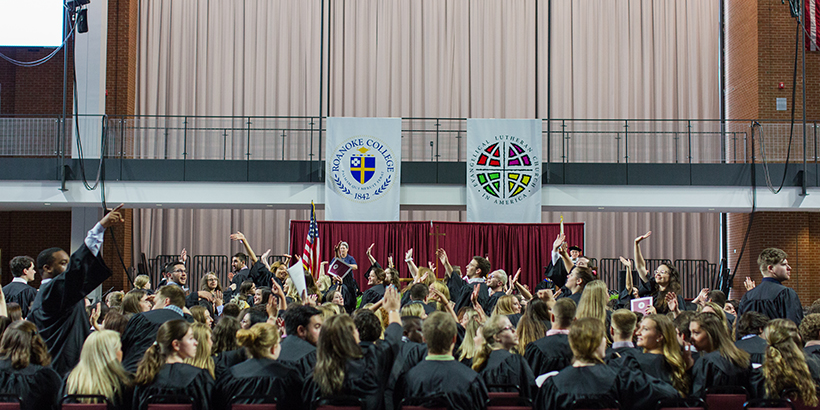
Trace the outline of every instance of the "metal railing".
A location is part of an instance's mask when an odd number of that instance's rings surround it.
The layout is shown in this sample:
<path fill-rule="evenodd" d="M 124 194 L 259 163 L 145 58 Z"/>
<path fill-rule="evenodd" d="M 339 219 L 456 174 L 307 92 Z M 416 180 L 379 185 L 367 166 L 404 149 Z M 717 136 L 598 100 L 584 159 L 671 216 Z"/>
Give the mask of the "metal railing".
<path fill-rule="evenodd" d="M 105 136 L 106 158 L 209 160 L 287 160 L 320 161 L 325 159 L 325 118 L 307 116 L 303 117 L 135 116 L 110 117 L 97 115 L 80 117 L 92 132 Z M 545 163 L 746 163 L 751 161 L 751 120 L 621 120 L 553 119 L 542 121 L 542 158 Z M 466 148 L 466 118 L 404 118 L 402 122 L 402 161 L 463 162 L 469 158 Z M 20 117 L 0 117 L 0 156 L 59 156 L 61 145 L 69 155 L 72 144 L 60 137 L 63 126 L 59 116 Z M 758 161 L 783 161 L 786 156 L 789 126 L 785 121 L 762 121 L 756 135 L 755 155 Z M 801 161 L 804 155 L 809 162 L 817 162 L 818 123 L 810 122 L 807 129 L 807 150 L 803 153 L 802 124 L 795 123 L 791 161 Z M 70 118 L 66 124 L 69 138 L 74 138 L 74 129 Z M 105 124 L 104 130 L 98 131 L 99 124 Z"/>

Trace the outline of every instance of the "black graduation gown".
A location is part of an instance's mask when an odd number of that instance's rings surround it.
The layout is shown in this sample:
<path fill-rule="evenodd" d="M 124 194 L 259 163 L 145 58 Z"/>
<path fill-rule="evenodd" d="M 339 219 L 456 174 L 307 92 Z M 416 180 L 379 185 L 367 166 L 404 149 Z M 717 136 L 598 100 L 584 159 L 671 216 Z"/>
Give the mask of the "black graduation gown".
<path fill-rule="evenodd" d="M 232 367 L 243 362 L 247 359 L 244 348 L 239 348 L 234 350 L 221 352 L 220 354 L 214 356 L 215 370 L 215 375 L 217 380 Z"/>
<path fill-rule="evenodd" d="M 352 273 L 348 273 L 342 280 L 342 284 L 340 285 L 335 283 L 329 287 L 323 296 L 326 300 L 326 294 L 333 290 L 341 292 L 344 302 L 344 307 L 347 313 L 350 314 L 356 309 L 357 298 L 359 291 L 359 287 L 357 282 L 353 277 Z"/>
<path fill-rule="evenodd" d="M 743 386 L 750 392 L 754 390 L 750 382 L 751 376 L 751 366 L 744 368 L 740 368 L 721 355 L 719 351 L 715 351 L 708 353 L 702 352 L 692 368 L 692 397 L 702 397 L 707 387 L 724 386 Z"/>
<path fill-rule="evenodd" d="M 613 367 L 628 367 L 634 370 L 639 371 L 656 378 L 670 385 L 673 383 L 673 376 L 672 371 L 663 355 L 647 353 L 638 351 L 639 352 L 632 352 L 610 362 L 609 365 Z"/>
<path fill-rule="evenodd" d="M 510 320 L 511 324 L 513 327 L 517 327 L 518 323 L 523 315 L 520 313 L 515 313 L 517 314 L 506 315 L 509 320 Z"/>
<path fill-rule="evenodd" d="M 485 307 L 485 310 L 489 311 L 491 314 L 494 309 L 500 297 L 505 295 L 506 293 L 502 291 L 498 292 L 494 292 L 488 297 L 487 304 Z"/>
<path fill-rule="evenodd" d="M 369 289 L 365 291 L 362 297 L 360 306 L 364 306 L 368 303 L 376 303 L 381 300 L 384 296 L 385 290 L 385 284 L 378 284 L 373 286 Z"/>
<path fill-rule="evenodd" d="M 248 278 L 254 282 L 257 288 L 260 287 L 272 287 L 272 282 L 274 279 L 281 288 L 284 285 L 280 279 L 276 277 L 273 273 L 269 271 L 262 261 L 259 260 L 251 266 Z"/>
<path fill-rule="evenodd" d="M 316 347 L 295 335 L 291 335 L 284 338 L 280 344 L 281 348 L 279 356 L 279 361 L 283 362 L 298 370 L 303 378 L 307 377 L 312 372 L 316 362 Z"/>
<path fill-rule="evenodd" d="M 454 273 L 447 280 L 447 284 L 450 295 L 450 300 L 455 302 L 454 311 L 459 312 L 462 307 L 472 307 L 471 297 L 473 291 L 476 286 L 480 287 L 477 298 L 477 302 L 484 308 L 485 312 L 488 316 L 493 312 L 487 310 L 489 296 L 489 292 L 488 288 L 484 282 L 470 283 L 466 282 L 458 275 Z"/>
<path fill-rule="evenodd" d="M 63 377 L 78 363 L 83 343 L 90 332 L 91 327 L 85 307 L 84 298 L 113 274 L 99 256 L 94 256 L 90 249 L 83 243 L 79 249 L 71 255 L 69 265 L 65 271 L 46 284 L 41 286 L 33 303 L 28 319 L 36 325 L 49 350 L 52 357 L 51 367 Z"/>
<path fill-rule="evenodd" d="M 541 338 L 527 345 L 525 351 L 525 358 L 531 369 L 534 375 L 538 376 L 549 372 L 563 369 L 571 364 L 573 355 L 568 342 L 568 336 L 563 334 L 557 334 Z"/>
<path fill-rule="evenodd" d="M 735 343 L 738 348 L 747 352 L 750 354 L 750 359 L 751 363 L 762 364 L 764 360 L 766 351 L 768 345 L 767 341 L 758 335 L 749 338 L 738 340 Z"/>
<path fill-rule="evenodd" d="M 157 309 L 133 315 L 129 320 L 121 339 L 123 355 L 123 367 L 130 372 L 136 372 L 138 364 L 148 349 L 156 340 L 158 330 L 161 325 L 168 321 L 184 318 L 170 309 Z"/>
<path fill-rule="evenodd" d="M 519 387 L 521 396 L 533 399 L 537 391 L 534 374 L 523 357 L 517 354 L 513 354 L 508 351 L 502 349 L 492 351 L 486 363 L 486 366 L 479 373 L 483 379 L 486 385 L 515 385 Z M 500 388 L 489 388 L 490 391 L 508 391 L 508 389 Z"/>
<path fill-rule="evenodd" d="M 437 310 L 436 303 L 432 302 L 428 304 L 423 301 L 415 300 L 411 300 L 409 296 L 409 291 L 402 293 L 401 307 L 403 308 L 408 305 L 413 304 L 417 304 L 421 305 L 425 312 L 425 314 L 429 315 Z"/>
<path fill-rule="evenodd" d="M 658 314 L 665 314 L 669 313 L 668 305 L 663 305 L 659 308 L 658 300 L 660 292 L 653 275 L 648 273 L 648 281 L 646 282 L 641 281 L 638 285 L 639 297 L 653 296 L 653 304 L 656 308 Z M 677 301 L 680 311 L 688 310 L 685 300 L 681 294 L 677 294 Z M 628 292 L 630 296 L 632 292 Z M 631 300 L 631 295 L 628 299 Z"/>
<path fill-rule="evenodd" d="M 448 403 L 448 409 L 455 410 L 463 410 L 486 409 L 489 398 L 487 388 L 481 376 L 471 369 L 455 361 L 440 361 L 424 360 L 409 371 L 398 380 L 396 387 L 396 395 L 395 402 L 400 403 L 403 398 L 413 398 L 430 397 L 442 395 Z"/>
<path fill-rule="evenodd" d="M 32 364 L 22 369 L 13 369 L 10 360 L 0 360 L 0 393 L 13 394 L 22 398 L 21 410 L 41 410 L 55 408 L 58 401 L 62 383 L 60 376 L 51 368 Z"/>
<path fill-rule="evenodd" d="M 775 281 L 764 280 L 753 289 L 747 292 L 742 298 L 737 311 L 739 317 L 749 311 L 756 311 L 765 315 L 771 319 L 782 318 L 791 320 L 799 326 L 803 316 L 803 311 L 801 303 L 797 294 L 793 289 L 786 287 Z"/>
<path fill-rule="evenodd" d="M 807 346 L 803 348 L 804 355 L 807 356 L 815 356 L 820 359 L 820 345 L 813 345 L 811 346 Z"/>
<path fill-rule="evenodd" d="M 637 347 L 621 347 L 614 349 L 608 346 L 604 359 L 607 365 L 611 365 L 611 362 L 620 358 L 627 355 L 633 355 L 638 353 L 642 353 L 642 349 Z"/>
<path fill-rule="evenodd" d="M 13 302 L 19 304 L 21 308 L 23 318 L 27 318 L 30 310 L 31 305 L 36 297 L 37 293 L 37 289 L 27 284 L 16 282 L 11 282 L 2 288 L 7 303 Z"/>
<path fill-rule="evenodd" d="M 212 395 L 214 388 L 214 380 L 208 371 L 185 363 L 176 363 L 172 364 L 165 364 L 160 370 L 152 383 L 142 386 L 136 386 L 132 408 L 136 410 L 147 410 L 146 399 L 153 395 L 179 395 L 192 397 L 194 401 L 194 410 L 210 410 Z"/>
<path fill-rule="evenodd" d="M 348 395 L 362 398 L 365 403 L 365 409 L 369 410 L 382 409 L 384 405 L 384 391 L 387 380 L 385 375 L 390 371 L 394 360 L 399 351 L 402 333 L 401 325 L 394 323 L 389 325 L 385 331 L 385 337 L 383 342 L 378 344 L 362 344 L 362 355 L 361 359 L 348 360 L 345 366 L 345 373 L 341 395 Z M 311 375 L 306 381 L 303 391 L 304 402 L 309 403 L 322 396 L 320 388 Z"/>
<path fill-rule="evenodd" d="M 428 352 L 427 345 L 423 343 L 418 343 L 407 340 L 402 340 L 401 346 L 392 367 L 385 390 L 385 402 L 387 410 L 399 407 L 399 403 L 393 403 L 395 386 L 399 378 L 408 371 L 426 358 Z"/>
<path fill-rule="evenodd" d="M 120 382 L 120 394 L 114 397 L 109 398 L 113 409 L 122 410 L 130 410 L 133 403 L 133 399 L 134 389 L 133 385 L 127 385 Z M 67 377 L 62 381 L 63 383 L 59 397 L 61 398 L 68 394 L 67 391 Z M 69 401 L 66 403 L 78 403 L 78 401 Z M 131 380 L 133 383 L 133 376 Z"/>
<path fill-rule="evenodd" d="M 233 279 L 231 280 L 231 284 L 235 284 L 236 288 L 235 292 L 238 292 L 243 282 L 250 279 L 249 274 L 250 276 L 250 268 L 246 266 L 246 267 L 235 273 Z"/>
<path fill-rule="evenodd" d="M 263 395 L 276 398 L 278 408 L 289 409 L 297 409 L 306 407 L 302 401 L 301 390 L 303 383 L 303 379 L 296 369 L 272 359 L 261 358 L 257 359 L 249 359 L 232 367 L 219 378 L 217 383 L 213 401 L 215 409 L 229 409 L 231 397 L 242 395 Z M 263 400 L 251 400 L 244 403 L 261 403 Z"/>
<path fill-rule="evenodd" d="M 541 410 L 552 409 L 570 409 L 574 400 L 587 399 L 594 400 L 604 403 L 613 403 L 616 399 L 620 404 L 620 408 L 627 409 L 654 409 L 659 400 L 678 396 L 677 391 L 670 385 L 653 377 L 625 367 L 616 368 L 601 364 L 592 366 L 580 367 L 568 367 L 562 370 L 555 375 L 547 378 L 540 388 L 533 408 Z"/>

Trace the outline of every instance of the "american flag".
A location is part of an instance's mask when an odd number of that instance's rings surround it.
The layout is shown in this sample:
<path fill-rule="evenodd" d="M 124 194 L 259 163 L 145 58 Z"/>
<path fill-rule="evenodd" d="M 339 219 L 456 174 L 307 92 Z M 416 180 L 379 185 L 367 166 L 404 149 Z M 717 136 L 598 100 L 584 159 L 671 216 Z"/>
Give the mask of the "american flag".
<path fill-rule="evenodd" d="M 315 216 L 315 206 L 312 201 L 311 206 L 312 208 L 309 229 L 305 243 L 302 258 L 302 262 L 305 273 L 312 275 L 317 272 L 320 259 L 319 250 L 319 236 L 318 225 Z"/>
<path fill-rule="evenodd" d="M 805 13 L 804 26 L 806 37 L 805 45 L 807 51 L 820 51 L 818 45 L 820 30 L 820 0 L 805 0 Z"/>

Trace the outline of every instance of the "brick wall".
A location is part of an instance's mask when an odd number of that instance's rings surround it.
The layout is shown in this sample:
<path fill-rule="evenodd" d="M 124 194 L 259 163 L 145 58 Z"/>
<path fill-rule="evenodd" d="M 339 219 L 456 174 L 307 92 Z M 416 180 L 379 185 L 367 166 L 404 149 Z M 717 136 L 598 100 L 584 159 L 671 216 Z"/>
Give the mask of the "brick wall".
<path fill-rule="evenodd" d="M 21 114 L 53 115 L 62 113 L 63 101 L 63 49 L 47 62 L 37 67 L 18 67 L 0 58 L 0 115 Z M 0 52 L 14 59 L 21 61 L 34 61 L 47 55 L 54 50 L 49 48 L 34 48 L 0 47 Z M 69 46 L 67 102 L 67 112 L 72 114 L 72 88 L 73 74 L 71 68 L 73 64 L 73 47 Z"/>
<path fill-rule="evenodd" d="M 135 115 L 136 82 L 137 30 L 138 4 L 137 0 L 109 0 L 108 15 L 107 66 L 106 88 L 108 93 L 106 100 L 106 114 L 111 115 Z"/>
<path fill-rule="evenodd" d="M 71 211 L 5 211 L 0 213 L 0 250 L 2 254 L 0 258 L 0 267 L 2 267 L 2 284 L 4 285 L 11 281 L 12 277 L 9 268 L 9 262 L 14 256 L 27 255 L 35 259 L 42 250 L 52 247 L 59 247 L 66 250 L 70 250 L 71 236 Z M 35 284 L 39 284 L 41 277 L 37 275 Z"/>

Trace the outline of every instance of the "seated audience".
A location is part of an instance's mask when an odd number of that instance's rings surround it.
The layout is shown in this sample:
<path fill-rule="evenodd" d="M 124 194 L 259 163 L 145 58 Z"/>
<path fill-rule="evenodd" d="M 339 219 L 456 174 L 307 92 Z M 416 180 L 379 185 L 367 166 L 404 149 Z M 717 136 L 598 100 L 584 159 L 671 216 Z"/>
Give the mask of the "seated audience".
<path fill-rule="evenodd" d="M 135 381 L 136 385 L 132 408 L 136 410 L 146 410 L 148 405 L 147 400 L 150 396 L 165 395 L 178 395 L 192 397 L 195 410 L 209 410 L 211 406 L 211 398 L 214 385 L 214 380 L 207 370 L 201 369 L 185 363 L 184 359 L 193 358 L 196 354 L 197 342 L 194 337 L 191 325 L 183 319 L 175 319 L 162 324 L 156 332 L 156 343 L 148 348 L 139 364 L 136 374 Z"/>
<path fill-rule="evenodd" d="M 84 343 L 79 363 L 69 374 L 64 387 L 65 394 L 102 395 L 110 401 L 116 409 L 130 409 L 132 404 L 133 386 L 132 378 L 123 368 L 121 362 L 121 349 L 120 334 L 110 330 L 99 330 L 91 333 Z"/>
<path fill-rule="evenodd" d="M 233 366 L 242 362 L 247 358 L 244 349 L 238 346 L 236 337 L 237 333 L 241 328 L 239 321 L 232 317 L 223 317 L 214 328 L 213 333 L 213 339 L 212 352 L 215 364 L 215 375 L 217 379 L 226 371 Z"/>
<path fill-rule="evenodd" d="M 173 285 L 166 285 L 159 289 L 154 297 L 154 305 L 152 310 L 134 315 L 129 321 L 122 338 L 123 360 L 123 367 L 129 371 L 136 371 L 138 363 L 150 346 L 155 344 L 158 329 L 168 321 L 186 318 L 182 311 L 185 303 L 185 296 L 181 287 Z"/>
<path fill-rule="evenodd" d="M 763 338 L 769 343 L 760 373 L 755 373 L 756 396 L 776 399 L 781 397 L 781 393 L 788 391 L 793 392 L 791 398 L 797 398 L 808 406 L 817 406 L 818 402 L 816 389 L 817 389 L 805 357 L 800 347 L 801 341 L 796 325 L 788 319 L 776 319 L 769 322 L 763 333 Z"/>
<path fill-rule="evenodd" d="M 677 392 L 672 386 L 657 379 L 625 366 L 618 368 L 608 366 L 602 362 L 606 346 L 604 326 L 597 318 L 582 318 L 572 324 L 568 337 L 574 357 L 572 365 L 562 370 L 550 373 L 540 388 L 534 408 L 543 409 L 570 409 L 574 401 L 582 399 L 591 400 L 599 404 L 628 409 L 653 409 L 661 399 L 677 397 Z"/>
<path fill-rule="evenodd" d="M 569 298 L 562 298 L 555 302 L 550 315 L 551 319 L 551 328 L 546 335 L 527 346 L 525 358 L 533 372 L 537 376 L 553 371 L 560 370 L 572 364 L 572 353 L 568 341 L 569 329 L 576 312 L 575 302 Z"/>
<path fill-rule="evenodd" d="M 122 313 L 129 319 L 136 314 L 149 311 L 153 305 L 150 299 L 151 297 L 145 290 L 135 289 L 130 291 L 124 296 L 122 306 Z"/>
<path fill-rule="evenodd" d="M 706 387 L 721 386 L 742 386 L 751 391 L 750 381 L 751 369 L 748 353 L 737 348 L 731 339 L 723 321 L 714 313 L 709 312 L 696 314 L 690 323 L 691 342 L 700 354 L 700 356 L 692 367 L 692 397 L 703 397 Z"/>
<path fill-rule="evenodd" d="M 635 347 L 633 340 L 637 322 L 637 317 L 634 312 L 627 309 L 619 309 L 612 313 L 611 317 L 610 334 L 613 341 L 612 345 L 606 352 L 605 360 L 609 365 L 611 361 L 627 355 L 631 355 L 640 351 L 640 349 Z"/>
<path fill-rule="evenodd" d="M 201 323 L 195 322 L 190 325 L 197 343 L 196 354 L 190 358 L 186 358 L 184 362 L 199 368 L 207 370 L 213 379 L 215 372 L 215 365 L 214 360 L 211 354 L 212 344 L 212 330 L 206 325 Z"/>
<path fill-rule="evenodd" d="M 306 381 L 303 392 L 304 402 L 310 402 L 328 396 L 345 395 L 359 397 L 364 401 L 367 410 L 384 408 L 383 384 L 385 380 L 383 377 L 389 369 L 387 364 L 392 364 L 400 343 L 402 331 L 401 320 L 399 312 L 400 300 L 396 289 L 391 287 L 386 290 L 383 304 L 383 308 L 388 312 L 390 324 L 385 332 L 385 340 L 377 345 L 362 346 L 352 319 L 345 315 L 335 316 L 322 326 L 318 341 L 316 353 L 316 364 L 312 375 Z"/>
<path fill-rule="evenodd" d="M 736 346 L 750 354 L 750 360 L 752 364 L 758 366 L 763 363 L 768 344 L 764 338 L 760 337 L 769 320 L 765 315 L 755 311 L 749 311 L 742 315 L 737 323 L 737 333 L 738 339 L 735 343 Z"/>
<path fill-rule="evenodd" d="M 677 338 L 675 327 L 671 320 L 665 315 L 652 314 L 645 317 L 641 322 L 637 334 L 637 346 L 643 350 L 639 352 L 627 355 L 610 363 L 614 366 L 628 366 L 667 383 L 673 386 L 683 396 L 689 395 L 689 379 L 686 364 L 681 354 L 681 350 Z"/>
<path fill-rule="evenodd" d="M 295 305 L 286 311 L 284 318 L 285 328 L 287 335 L 281 343 L 281 349 L 280 360 L 298 369 L 304 378 L 313 370 L 316 361 L 316 347 L 323 324 L 323 319 L 320 311 L 310 306 Z"/>
<path fill-rule="evenodd" d="M 54 408 L 57 404 L 62 383 L 60 376 L 50 367 L 51 357 L 45 344 L 34 324 L 27 321 L 15 321 L 6 329 L 0 342 L 0 393 L 19 396 L 22 400 L 21 410 L 37 410 Z"/>
<path fill-rule="evenodd" d="M 820 359 L 820 313 L 814 313 L 806 316 L 800 324 L 799 329 L 800 334 L 805 345 L 803 349 L 805 356 L 813 356 Z"/>
<path fill-rule="evenodd" d="M 236 340 L 248 353 L 251 358 L 232 367 L 221 376 L 218 381 L 214 399 L 217 408 L 230 408 L 231 397 L 237 396 L 260 395 L 275 399 L 279 408 L 290 409 L 297 409 L 306 407 L 302 401 L 301 392 L 303 380 L 298 371 L 277 360 L 280 355 L 279 333 L 275 326 L 265 323 L 259 323 L 246 330 L 240 330 L 236 336 Z M 241 400 L 239 403 L 263 403 L 263 398 Z"/>
<path fill-rule="evenodd" d="M 510 386 L 518 386 L 522 397 L 533 398 L 537 389 L 533 373 L 529 366 L 522 356 L 509 351 L 519 344 L 515 329 L 506 315 L 493 315 L 482 328 L 483 344 L 473 362 L 472 369 L 479 372 L 487 385 L 503 385 L 509 387 L 491 387 L 489 391 L 511 391 Z"/>
<path fill-rule="evenodd" d="M 485 409 L 488 398 L 487 388 L 481 376 L 471 369 L 456 362 L 453 353 L 456 336 L 456 322 L 451 316 L 443 312 L 433 312 L 424 322 L 422 326 L 423 333 L 428 349 L 428 354 L 426 359 L 411 369 L 398 380 L 395 391 L 396 397 L 394 402 L 398 404 L 403 399 L 422 399 L 442 396 L 446 402 L 447 408 L 455 410 Z"/>
<path fill-rule="evenodd" d="M 526 346 L 538 339 L 542 338 L 550 328 L 550 311 L 548 305 L 543 301 L 539 299 L 534 299 L 528 303 L 520 320 L 516 328 L 516 334 L 520 340 L 517 349 L 518 353 L 522 355 L 526 353 Z"/>

